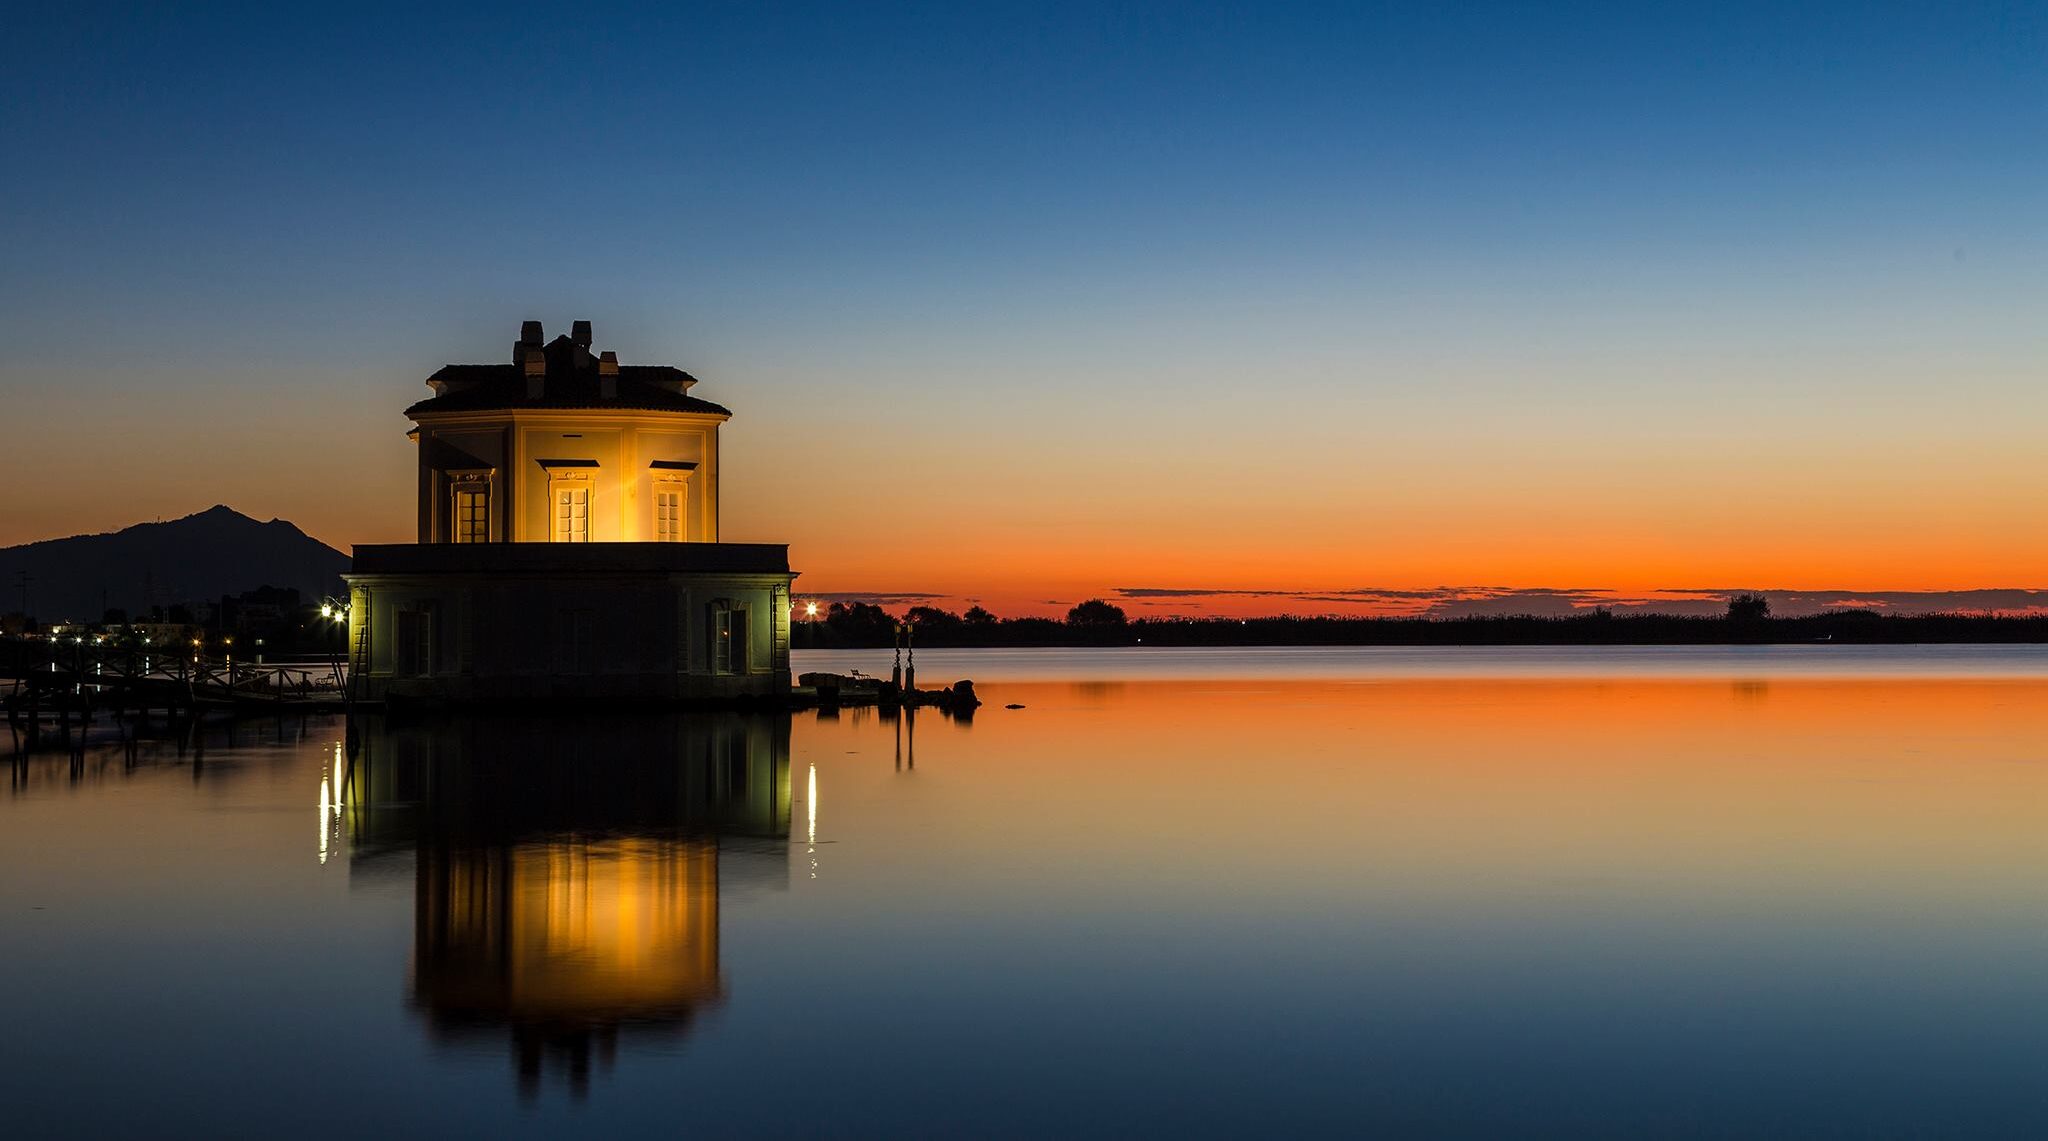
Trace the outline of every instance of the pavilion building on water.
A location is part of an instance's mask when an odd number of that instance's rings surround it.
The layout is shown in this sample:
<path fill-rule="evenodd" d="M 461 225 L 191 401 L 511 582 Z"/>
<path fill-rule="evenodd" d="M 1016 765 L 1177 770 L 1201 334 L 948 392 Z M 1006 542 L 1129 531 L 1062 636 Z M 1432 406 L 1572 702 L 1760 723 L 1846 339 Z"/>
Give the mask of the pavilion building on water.
<path fill-rule="evenodd" d="M 791 573 L 785 545 L 720 543 L 719 431 L 731 411 L 691 393 L 697 379 L 675 367 L 619 364 L 613 351 L 593 352 L 591 323 L 577 320 L 570 333 L 547 342 L 538 321 L 526 321 L 506 364 L 447 365 L 426 380 L 433 394 L 407 408 L 418 458 L 418 542 L 356 546 L 350 574 L 349 654 L 357 694 L 368 699 L 467 702 L 558 700 L 725 701 L 788 693 Z"/>

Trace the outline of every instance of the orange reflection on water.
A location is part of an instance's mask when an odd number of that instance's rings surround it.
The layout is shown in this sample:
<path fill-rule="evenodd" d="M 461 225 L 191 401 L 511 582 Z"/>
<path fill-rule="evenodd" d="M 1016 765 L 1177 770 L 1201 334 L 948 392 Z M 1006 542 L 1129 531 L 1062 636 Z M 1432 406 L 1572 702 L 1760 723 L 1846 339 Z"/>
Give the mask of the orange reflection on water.
<path fill-rule="evenodd" d="M 572 1019 L 593 1022 L 683 1014 L 718 994 L 717 847 L 711 842 L 629 837 L 610 840 L 520 844 L 510 849 L 422 853 L 419 876 L 421 994 L 436 1014 L 482 1013 L 515 1020 Z"/>
<path fill-rule="evenodd" d="M 1340 873 L 1313 893 L 1446 907 L 1455 900 L 1523 893 L 1552 902 L 1683 895 L 1690 905 L 1747 908 L 1909 894 L 1938 909 L 1978 896 L 2044 895 L 2035 882 L 2048 850 L 2048 684 L 2038 680 L 1432 680 L 1025 683 L 986 687 L 990 704 L 968 728 L 927 718 L 918 732 L 918 799 L 884 794 L 892 773 L 877 765 L 839 774 L 826 793 L 870 820 L 864 843 L 893 846 L 892 830 L 944 826 L 961 875 L 1059 893 L 1222 893 L 1243 901 L 1300 891 L 1298 870 L 1309 865 Z M 846 725 L 801 724 L 798 749 L 829 755 L 861 748 L 860 732 Z"/>

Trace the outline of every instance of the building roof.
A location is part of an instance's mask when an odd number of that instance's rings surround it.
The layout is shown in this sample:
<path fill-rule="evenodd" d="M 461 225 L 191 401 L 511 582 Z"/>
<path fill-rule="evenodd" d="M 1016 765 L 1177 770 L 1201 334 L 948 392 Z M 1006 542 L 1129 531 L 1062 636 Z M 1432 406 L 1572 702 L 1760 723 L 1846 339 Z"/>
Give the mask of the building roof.
<path fill-rule="evenodd" d="M 522 409 L 608 409 L 687 413 L 731 416 L 729 408 L 687 394 L 697 379 L 683 370 L 667 366 L 618 365 L 605 353 L 602 359 L 590 352 L 588 342 L 561 336 L 542 347 L 535 338 L 514 345 L 515 362 L 503 364 L 460 364 L 443 366 L 425 382 L 436 394 L 407 407 L 406 415 Z M 537 356 L 545 371 L 530 375 L 526 359 Z"/>

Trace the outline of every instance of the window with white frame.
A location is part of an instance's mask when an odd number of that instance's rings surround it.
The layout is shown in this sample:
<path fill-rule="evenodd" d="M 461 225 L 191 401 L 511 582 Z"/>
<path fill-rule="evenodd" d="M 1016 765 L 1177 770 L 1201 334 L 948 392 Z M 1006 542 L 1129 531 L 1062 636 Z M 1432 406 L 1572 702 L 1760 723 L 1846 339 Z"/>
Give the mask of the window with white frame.
<path fill-rule="evenodd" d="M 458 543 L 481 543 L 490 541 L 490 500 L 488 484 L 479 482 L 457 484 L 453 492 L 452 541 Z"/>
<path fill-rule="evenodd" d="M 679 486 L 656 487 L 654 492 L 655 538 L 661 542 L 683 542 L 683 492 Z"/>
<path fill-rule="evenodd" d="M 590 542 L 590 491 L 587 486 L 559 485 L 554 490 L 554 505 L 553 540 L 557 542 Z"/>

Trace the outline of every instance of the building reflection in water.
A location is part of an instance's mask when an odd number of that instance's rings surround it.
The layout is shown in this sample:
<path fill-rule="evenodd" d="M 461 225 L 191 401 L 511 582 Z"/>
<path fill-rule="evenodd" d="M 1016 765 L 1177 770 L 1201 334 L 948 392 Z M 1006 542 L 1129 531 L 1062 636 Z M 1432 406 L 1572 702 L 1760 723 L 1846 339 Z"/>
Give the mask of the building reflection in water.
<path fill-rule="evenodd" d="M 407 725 L 366 722 L 339 809 L 349 822 L 353 866 L 367 865 L 410 850 L 415 860 L 416 914 L 410 1001 L 439 1039 L 455 1043 L 483 1036 L 508 1036 L 523 1091 L 537 1092 L 548 1069 L 560 1069 L 576 1093 L 585 1092 L 593 1065 L 609 1066 L 622 1037 L 675 1037 L 725 996 L 719 956 L 720 893 L 740 883 L 787 885 L 791 813 L 790 717 L 781 714 L 589 719 L 535 718 L 450 719 Z"/>

